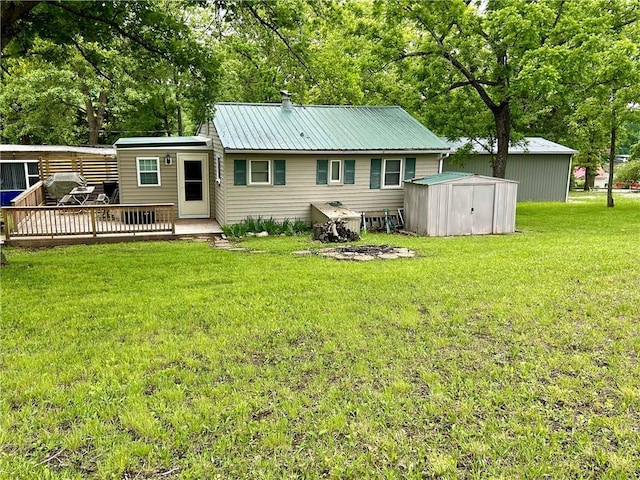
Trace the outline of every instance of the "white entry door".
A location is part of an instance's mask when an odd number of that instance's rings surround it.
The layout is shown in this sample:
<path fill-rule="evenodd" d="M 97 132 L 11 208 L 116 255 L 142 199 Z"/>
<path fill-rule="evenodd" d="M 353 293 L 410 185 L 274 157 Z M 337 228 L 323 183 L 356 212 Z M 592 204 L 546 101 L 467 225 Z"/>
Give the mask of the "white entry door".
<path fill-rule="evenodd" d="M 192 154 L 188 153 L 179 153 L 177 156 L 178 170 L 178 214 L 179 218 L 210 218 L 209 190 L 208 159 L 207 154 L 197 153 Z"/>

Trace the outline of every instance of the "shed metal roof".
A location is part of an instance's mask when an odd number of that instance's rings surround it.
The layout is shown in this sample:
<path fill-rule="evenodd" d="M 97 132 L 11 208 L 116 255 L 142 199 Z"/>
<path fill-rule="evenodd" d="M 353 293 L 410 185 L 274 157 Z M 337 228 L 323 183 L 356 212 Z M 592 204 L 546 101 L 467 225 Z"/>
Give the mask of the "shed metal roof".
<path fill-rule="evenodd" d="M 420 178 L 416 178 L 410 181 L 413 183 L 423 185 L 431 185 L 450 181 L 468 177 L 475 175 L 471 173 L 459 172 L 444 172 L 439 174 L 430 175 Z"/>
<path fill-rule="evenodd" d="M 138 148 L 161 147 L 188 146 L 206 146 L 210 144 L 210 140 L 208 138 L 199 136 L 175 136 L 171 137 L 133 137 L 121 138 L 116 141 L 114 145 L 118 148 L 124 149 L 127 148 Z"/>
<path fill-rule="evenodd" d="M 519 183 L 518 182 L 511 180 L 499 178 L 483 176 L 472 173 L 447 171 L 449 172 L 443 172 L 439 174 L 429 175 L 411 180 L 411 183 L 422 185 L 431 185 L 456 181 L 471 177 L 475 177 L 491 179 L 501 182 Z"/>
<path fill-rule="evenodd" d="M 295 105 L 288 109 L 279 104 L 220 103 L 216 105 L 214 124 L 224 148 L 228 151 L 369 151 L 449 151 L 448 145 L 400 107 L 396 106 L 341 106 Z"/>
<path fill-rule="evenodd" d="M 508 154 L 567 154 L 572 155 L 579 152 L 563 145 L 548 140 L 541 137 L 525 137 L 523 141 L 509 146 Z M 461 138 L 447 142 L 453 152 L 471 142 L 472 148 L 472 153 L 481 154 L 488 154 L 490 150 L 490 143 L 488 139 L 480 138 L 473 138 L 461 137 Z M 497 153 L 497 145 L 493 145 L 493 154 Z"/>

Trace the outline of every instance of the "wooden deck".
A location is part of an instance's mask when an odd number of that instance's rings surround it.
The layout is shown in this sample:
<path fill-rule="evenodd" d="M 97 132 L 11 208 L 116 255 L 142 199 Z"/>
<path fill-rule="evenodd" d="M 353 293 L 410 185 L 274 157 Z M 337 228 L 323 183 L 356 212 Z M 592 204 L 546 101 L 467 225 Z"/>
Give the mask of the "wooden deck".
<path fill-rule="evenodd" d="M 19 246 L 45 246 L 86 243 L 106 243 L 149 240 L 164 240 L 221 234 L 222 230 L 217 222 L 211 219 L 199 220 L 175 220 L 174 215 L 174 204 L 135 205 L 119 204 L 109 205 L 11 207 L 3 209 L 3 217 L 5 221 L 5 244 Z"/>

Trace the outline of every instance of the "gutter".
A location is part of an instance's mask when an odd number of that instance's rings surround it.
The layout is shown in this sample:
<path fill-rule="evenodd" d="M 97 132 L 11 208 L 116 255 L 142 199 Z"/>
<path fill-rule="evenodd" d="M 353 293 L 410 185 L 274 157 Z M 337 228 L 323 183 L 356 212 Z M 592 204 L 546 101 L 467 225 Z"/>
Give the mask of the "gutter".
<path fill-rule="evenodd" d="M 400 154 L 404 155 L 419 154 L 433 154 L 448 155 L 450 149 L 411 150 L 270 150 L 236 149 L 224 149 L 224 154 L 276 154 L 285 155 L 289 154 L 306 155 L 312 154 L 319 155 L 387 155 Z"/>

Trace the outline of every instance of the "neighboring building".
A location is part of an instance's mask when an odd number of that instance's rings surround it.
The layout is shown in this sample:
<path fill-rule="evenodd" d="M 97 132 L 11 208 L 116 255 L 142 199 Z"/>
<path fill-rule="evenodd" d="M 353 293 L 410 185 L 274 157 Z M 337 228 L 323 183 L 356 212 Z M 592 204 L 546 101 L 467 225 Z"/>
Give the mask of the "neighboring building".
<path fill-rule="evenodd" d="M 596 175 L 594 181 L 594 188 L 602 189 L 607 188 L 608 182 L 608 174 L 602 166 L 598 166 Z M 575 178 L 584 182 L 585 176 L 585 167 L 574 167 L 573 173 Z"/>
<path fill-rule="evenodd" d="M 117 151 L 113 148 L 63 146 L 53 145 L 0 145 L 0 199 L 3 206 L 10 205 L 12 199 L 39 181 L 43 180 L 54 173 L 65 172 L 76 172 L 82 174 L 89 183 L 98 183 L 109 180 L 116 180 L 117 174 L 115 155 Z"/>
<path fill-rule="evenodd" d="M 179 218 L 214 218 L 221 224 L 236 223 L 249 216 L 311 220 L 311 205 L 338 201 L 351 210 L 359 211 L 402 208 L 404 200 L 403 182 L 407 179 L 437 173 L 441 170 L 442 160 L 449 150 L 448 145 L 399 107 L 293 105 L 286 94 L 280 104 L 221 103 L 217 105 L 213 122 L 201 126 L 196 137 L 121 138 L 117 142 L 121 202 L 126 203 L 151 202 L 176 202 Z"/>
<path fill-rule="evenodd" d="M 528 137 L 521 143 L 510 146 L 507 161 L 505 178 L 519 182 L 517 201 L 566 201 L 568 196 L 570 177 L 572 170 L 572 157 L 577 151 L 564 146 L 539 137 Z M 471 155 L 460 164 L 449 158 L 445 159 L 443 170 L 461 171 L 488 176 L 492 176 L 491 155 L 491 150 L 487 147 L 488 143 L 482 139 L 478 140 L 461 139 L 449 144 L 454 152 L 471 141 L 472 147 Z"/>

